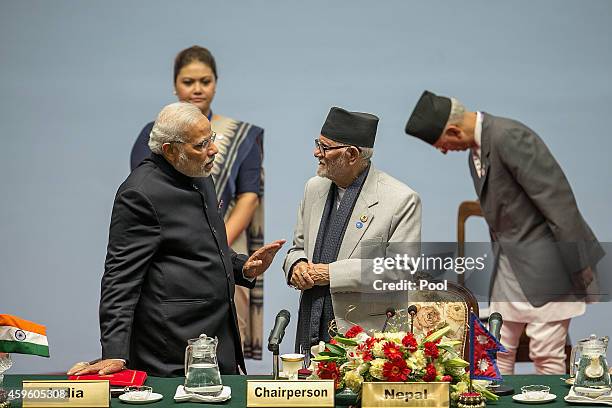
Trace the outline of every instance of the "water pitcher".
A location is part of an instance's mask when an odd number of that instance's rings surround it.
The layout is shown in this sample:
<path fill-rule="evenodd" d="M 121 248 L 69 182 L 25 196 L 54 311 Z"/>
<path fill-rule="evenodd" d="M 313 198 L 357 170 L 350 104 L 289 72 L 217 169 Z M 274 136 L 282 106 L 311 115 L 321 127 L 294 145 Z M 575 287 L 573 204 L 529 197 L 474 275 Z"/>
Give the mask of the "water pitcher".
<path fill-rule="evenodd" d="M 572 349 L 570 364 L 570 375 L 575 375 L 575 386 L 580 387 L 605 389 L 610 390 L 611 386 L 610 376 L 608 372 L 608 366 L 606 358 L 606 354 L 608 343 L 608 337 L 597 338 L 594 334 L 587 339 L 580 340 Z M 581 354 L 577 363 L 576 361 L 577 353 Z"/>
<path fill-rule="evenodd" d="M 223 387 L 222 383 L 216 355 L 218 340 L 216 337 L 212 338 L 203 334 L 198 338 L 188 340 L 188 343 L 185 354 L 185 381 L 184 388 L 189 393 L 195 393 L 205 395 L 217 395 L 222 391 Z"/>

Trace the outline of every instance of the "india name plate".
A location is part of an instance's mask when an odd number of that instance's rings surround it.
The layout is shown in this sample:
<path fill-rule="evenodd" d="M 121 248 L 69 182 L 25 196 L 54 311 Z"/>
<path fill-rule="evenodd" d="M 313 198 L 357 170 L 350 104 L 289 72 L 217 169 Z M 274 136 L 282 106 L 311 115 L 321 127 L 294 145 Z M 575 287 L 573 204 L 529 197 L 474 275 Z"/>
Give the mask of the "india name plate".
<path fill-rule="evenodd" d="M 93 408 L 106 407 L 110 407 L 110 386 L 108 380 L 28 380 L 24 380 L 21 392 L 22 402 L 22 407 L 27 408 L 68 407 L 89 407 Z"/>
<path fill-rule="evenodd" d="M 247 380 L 247 407 L 334 407 L 334 382 L 323 380 L 312 381 L 308 380 L 304 381 L 278 381 L 268 380 L 264 381 L 256 380 Z"/>
<path fill-rule="evenodd" d="M 448 408 L 450 403 L 449 383 L 445 382 L 419 382 L 409 383 L 387 382 L 364 382 L 362 392 L 362 408 L 387 407 L 408 407 L 431 408 Z"/>

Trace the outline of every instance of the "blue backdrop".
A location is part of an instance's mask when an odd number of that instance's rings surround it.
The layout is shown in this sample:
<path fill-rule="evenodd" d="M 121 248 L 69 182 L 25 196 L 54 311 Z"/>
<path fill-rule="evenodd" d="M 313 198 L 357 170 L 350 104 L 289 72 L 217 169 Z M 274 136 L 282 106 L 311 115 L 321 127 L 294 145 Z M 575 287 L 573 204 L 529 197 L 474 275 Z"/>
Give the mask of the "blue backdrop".
<path fill-rule="evenodd" d="M 213 110 L 265 127 L 267 239 L 290 238 L 304 183 L 316 170 L 311 148 L 330 105 L 374 113 L 381 118 L 373 162 L 420 193 L 423 203 L 423 240 L 454 241 L 457 203 L 475 197 L 464 153 L 445 156 L 402 133 L 405 121 L 423 89 L 459 97 L 468 107 L 521 120 L 540 134 L 565 170 L 585 217 L 601 241 L 612 241 L 610 166 L 611 138 L 607 125 L 612 109 L 611 1 L 556 0 L 499 2 L 407 1 L 232 1 L 103 1 L 1 1 L 0 6 L 0 119 L 2 194 L 0 205 L 0 311 L 48 325 L 51 359 L 17 355 L 12 373 L 63 371 L 74 362 L 99 356 L 98 301 L 111 209 L 115 190 L 129 172 L 129 151 L 142 126 L 153 118 L 163 105 L 175 101 L 172 91 L 172 59 L 178 50 L 197 43 L 212 49 L 219 67 L 219 84 Z M 266 274 L 265 334 L 269 332 L 278 309 L 286 308 L 295 313 L 282 349 L 292 349 L 298 294 L 285 286 L 280 269 L 282 255 Z M 607 304 L 590 306 L 587 314 L 572 321 L 571 333 L 574 339 L 593 333 L 612 334 Z M 468 240 L 489 239 L 482 220 L 468 222 Z M 263 363 L 250 363 L 251 372 L 269 372 L 270 356 L 266 353 Z"/>

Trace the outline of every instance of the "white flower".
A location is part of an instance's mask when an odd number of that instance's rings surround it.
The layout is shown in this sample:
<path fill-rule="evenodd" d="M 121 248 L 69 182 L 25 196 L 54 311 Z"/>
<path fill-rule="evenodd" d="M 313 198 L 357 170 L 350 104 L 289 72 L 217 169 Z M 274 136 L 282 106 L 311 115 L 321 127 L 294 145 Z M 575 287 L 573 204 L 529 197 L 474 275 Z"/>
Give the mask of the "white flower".
<path fill-rule="evenodd" d="M 385 333 L 385 338 L 389 341 L 394 342 L 401 345 L 402 343 L 402 339 L 406 336 L 406 332 L 398 332 L 394 333 Z"/>
<path fill-rule="evenodd" d="M 361 386 L 364 380 L 362 376 L 357 372 L 353 370 L 351 370 L 346 373 L 344 378 L 346 386 L 350 388 L 352 390 L 357 393 L 361 388 Z"/>
<path fill-rule="evenodd" d="M 383 347 L 386 342 L 386 341 L 382 340 L 384 341 L 379 341 L 374 344 L 371 349 L 373 356 L 381 358 L 385 357 Z"/>
<path fill-rule="evenodd" d="M 359 365 L 356 370 L 360 375 L 364 375 L 369 369 L 370 367 L 370 363 L 363 363 Z"/>
<path fill-rule="evenodd" d="M 386 378 L 383 375 L 383 367 L 385 363 L 388 360 L 381 358 L 377 358 L 372 361 L 371 364 L 369 371 L 372 376 L 378 379 L 383 380 Z"/>
<path fill-rule="evenodd" d="M 318 345 L 313 345 L 311 348 L 311 354 L 316 358 L 320 353 L 325 351 L 325 342 L 321 341 L 320 341 Z"/>
<path fill-rule="evenodd" d="M 409 368 L 414 371 L 415 370 L 422 370 L 426 367 L 427 363 L 427 359 L 423 350 L 419 349 L 413 353 L 412 354 L 407 361 L 407 364 Z"/>

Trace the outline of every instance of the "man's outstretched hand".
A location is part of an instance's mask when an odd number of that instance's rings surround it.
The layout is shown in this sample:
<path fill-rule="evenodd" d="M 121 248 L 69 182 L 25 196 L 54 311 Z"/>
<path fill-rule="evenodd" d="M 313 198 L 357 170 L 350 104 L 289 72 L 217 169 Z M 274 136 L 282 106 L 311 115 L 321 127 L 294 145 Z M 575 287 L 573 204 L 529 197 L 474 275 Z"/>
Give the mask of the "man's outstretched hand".
<path fill-rule="evenodd" d="M 250 256 L 243 266 L 243 273 L 246 278 L 252 279 L 264 273 L 268 268 L 272 262 L 276 254 L 286 241 L 284 240 L 277 240 L 261 247 Z"/>

